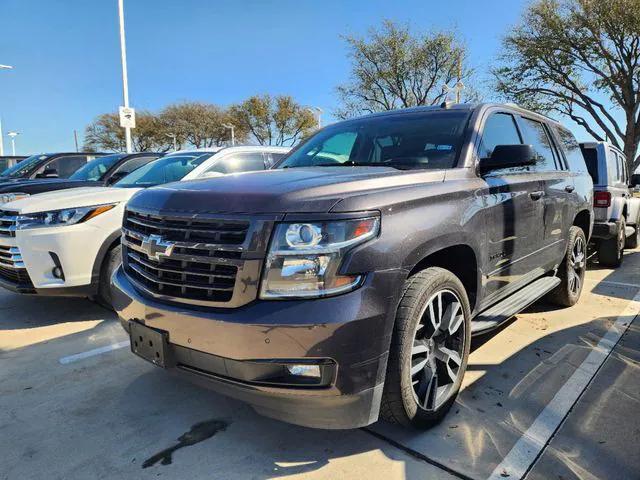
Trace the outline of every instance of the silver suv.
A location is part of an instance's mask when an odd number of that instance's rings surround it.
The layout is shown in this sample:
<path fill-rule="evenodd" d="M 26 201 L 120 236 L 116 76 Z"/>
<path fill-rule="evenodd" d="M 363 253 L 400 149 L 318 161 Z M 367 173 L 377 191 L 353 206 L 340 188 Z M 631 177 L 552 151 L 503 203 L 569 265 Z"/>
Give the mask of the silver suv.
<path fill-rule="evenodd" d="M 595 218 L 592 239 L 598 255 L 599 262 L 604 266 L 617 267 L 622 263 L 624 248 L 637 248 L 640 234 L 639 224 L 640 208 L 640 198 L 634 198 L 630 188 L 632 187 L 626 167 L 626 156 L 618 149 L 607 142 L 591 142 L 580 144 L 586 164 L 594 184 L 594 212 Z"/>

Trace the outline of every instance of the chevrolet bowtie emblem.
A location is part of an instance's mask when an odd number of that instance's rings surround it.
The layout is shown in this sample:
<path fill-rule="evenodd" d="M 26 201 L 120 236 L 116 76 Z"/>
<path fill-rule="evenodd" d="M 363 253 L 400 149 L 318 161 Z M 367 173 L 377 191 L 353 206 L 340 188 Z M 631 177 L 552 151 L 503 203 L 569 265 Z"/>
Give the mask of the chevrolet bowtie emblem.
<path fill-rule="evenodd" d="M 142 251 L 152 260 L 158 261 L 160 256 L 169 256 L 172 254 L 175 244 L 167 241 L 164 241 L 160 235 L 150 235 L 143 239 L 141 245 Z"/>

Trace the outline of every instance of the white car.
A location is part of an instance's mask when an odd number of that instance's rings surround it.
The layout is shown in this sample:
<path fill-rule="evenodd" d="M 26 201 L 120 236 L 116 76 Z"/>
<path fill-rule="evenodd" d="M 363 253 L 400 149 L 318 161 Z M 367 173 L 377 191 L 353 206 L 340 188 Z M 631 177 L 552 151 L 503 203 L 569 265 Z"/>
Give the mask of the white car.
<path fill-rule="evenodd" d="M 39 194 L 0 205 L 0 285 L 15 292 L 31 294 L 94 297 L 103 305 L 110 306 L 111 300 L 109 281 L 111 274 L 121 262 L 120 234 L 125 203 L 140 189 L 175 181 L 196 179 L 268 168 L 285 156 L 290 148 L 245 146 L 181 151 L 163 157 L 136 170 L 111 187 L 76 188 Z"/>

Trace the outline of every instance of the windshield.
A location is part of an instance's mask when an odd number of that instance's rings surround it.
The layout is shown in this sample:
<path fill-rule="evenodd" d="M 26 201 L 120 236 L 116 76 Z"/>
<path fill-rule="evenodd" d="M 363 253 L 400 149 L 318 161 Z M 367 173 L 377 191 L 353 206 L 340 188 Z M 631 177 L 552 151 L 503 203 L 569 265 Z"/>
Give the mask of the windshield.
<path fill-rule="evenodd" d="M 96 181 L 101 180 L 104 174 L 115 165 L 121 159 L 126 156 L 122 154 L 116 154 L 114 155 L 109 155 L 97 158 L 89 162 L 68 178 L 71 180 Z"/>
<path fill-rule="evenodd" d="M 195 168 L 213 155 L 212 151 L 205 153 L 199 153 L 170 155 L 150 163 L 136 170 L 119 181 L 113 186 L 124 188 L 146 188 L 180 180 Z"/>
<path fill-rule="evenodd" d="M 277 168 L 340 166 L 356 166 L 360 165 L 390 167 L 402 169 L 434 169 L 453 168 L 456 164 L 464 130 L 470 113 L 466 111 L 429 111 L 375 116 L 336 124 L 321 131 L 310 139 L 278 165 Z"/>
<path fill-rule="evenodd" d="M 46 155 L 34 155 L 25 159 L 13 166 L 3 171 L 0 175 L 0 177 L 7 177 L 18 178 L 24 176 L 30 172 L 33 168 L 44 160 L 49 157 Z"/>

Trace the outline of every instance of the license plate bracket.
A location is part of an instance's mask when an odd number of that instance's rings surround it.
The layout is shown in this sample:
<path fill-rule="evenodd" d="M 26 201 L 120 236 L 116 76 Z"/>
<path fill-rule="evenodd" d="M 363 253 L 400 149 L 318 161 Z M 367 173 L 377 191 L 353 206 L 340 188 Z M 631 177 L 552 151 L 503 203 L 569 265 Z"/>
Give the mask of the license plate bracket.
<path fill-rule="evenodd" d="M 135 354 L 159 367 L 166 368 L 173 366 L 173 362 L 168 340 L 168 333 L 160 330 L 153 329 L 136 321 L 129 321 L 131 351 Z"/>

